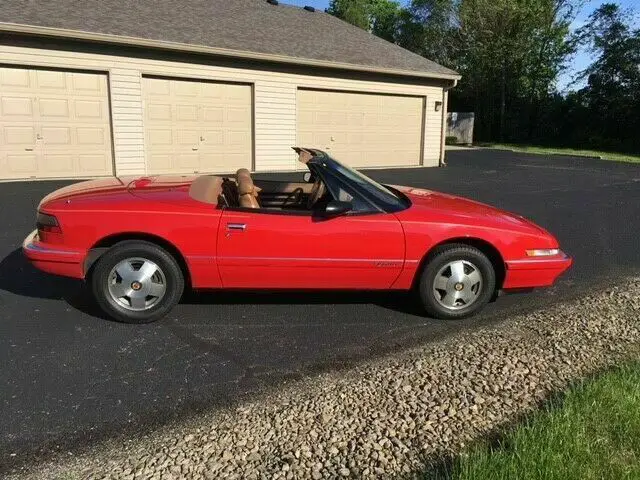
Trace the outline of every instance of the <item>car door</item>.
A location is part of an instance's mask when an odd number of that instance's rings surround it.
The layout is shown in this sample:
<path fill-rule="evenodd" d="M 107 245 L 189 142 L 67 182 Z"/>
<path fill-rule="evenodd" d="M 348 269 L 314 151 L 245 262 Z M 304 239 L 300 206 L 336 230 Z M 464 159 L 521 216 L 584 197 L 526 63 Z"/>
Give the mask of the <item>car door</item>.
<path fill-rule="evenodd" d="M 346 289 L 388 289 L 398 276 L 403 266 L 405 249 L 404 234 L 399 221 L 393 214 L 380 212 L 362 215 L 346 215 L 330 218 L 322 218 L 307 212 L 295 212 L 271 211 L 264 209 L 225 209 L 222 215 L 217 242 L 219 270 L 224 287 L 237 288 Z"/>

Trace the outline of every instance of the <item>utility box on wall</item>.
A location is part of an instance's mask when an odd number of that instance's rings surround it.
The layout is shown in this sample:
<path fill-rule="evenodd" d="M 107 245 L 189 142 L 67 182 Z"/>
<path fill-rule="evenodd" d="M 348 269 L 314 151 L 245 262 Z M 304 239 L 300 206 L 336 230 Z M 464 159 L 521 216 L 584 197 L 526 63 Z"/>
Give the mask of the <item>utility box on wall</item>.
<path fill-rule="evenodd" d="M 473 143 L 473 134 L 475 114 L 472 112 L 449 112 L 447 115 L 447 131 L 446 135 L 447 139 L 454 136 L 456 139 L 455 143 L 459 144 L 470 145 Z"/>

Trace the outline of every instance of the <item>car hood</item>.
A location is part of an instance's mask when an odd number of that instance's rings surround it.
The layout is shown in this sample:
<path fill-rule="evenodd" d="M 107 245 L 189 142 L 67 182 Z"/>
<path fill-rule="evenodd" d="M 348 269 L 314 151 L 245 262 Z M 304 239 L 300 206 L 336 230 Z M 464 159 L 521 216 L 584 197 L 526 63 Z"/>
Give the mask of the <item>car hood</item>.
<path fill-rule="evenodd" d="M 474 224 L 481 220 L 485 226 L 547 234 L 547 231 L 522 216 L 493 207 L 480 202 L 449 194 L 429 190 L 403 186 L 392 186 L 405 194 L 411 201 L 414 209 L 421 212 L 430 217 L 435 217 L 438 221 L 465 224 Z"/>

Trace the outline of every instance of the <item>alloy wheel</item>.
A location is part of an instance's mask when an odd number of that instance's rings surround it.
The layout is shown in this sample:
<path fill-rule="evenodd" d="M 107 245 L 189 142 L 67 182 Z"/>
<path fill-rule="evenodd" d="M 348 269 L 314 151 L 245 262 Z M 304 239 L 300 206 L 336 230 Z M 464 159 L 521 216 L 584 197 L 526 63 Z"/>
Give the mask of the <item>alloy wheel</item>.
<path fill-rule="evenodd" d="M 436 301 L 443 307 L 448 310 L 454 311 L 469 307 L 477 300 L 482 291 L 483 285 L 483 280 L 482 275 L 478 267 L 471 262 L 466 260 L 455 260 L 446 264 L 439 270 L 434 279 L 432 288 Z"/>

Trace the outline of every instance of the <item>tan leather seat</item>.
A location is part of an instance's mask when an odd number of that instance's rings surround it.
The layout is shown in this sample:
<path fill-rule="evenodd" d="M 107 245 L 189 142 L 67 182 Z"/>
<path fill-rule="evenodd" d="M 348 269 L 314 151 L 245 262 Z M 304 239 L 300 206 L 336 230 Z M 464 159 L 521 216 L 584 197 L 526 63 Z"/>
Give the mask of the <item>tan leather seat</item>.
<path fill-rule="evenodd" d="M 240 206 L 246 208 L 260 208 L 258 193 L 262 190 L 260 188 L 255 186 L 251 177 L 249 170 L 243 168 L 238 170 L 236 173 L 236 179 L 238 187 L 239 201 Z"/>
<path fill-rule="evenodd" d="M 210 204 L 217 204 L 222 191 L 222 178 L 215 176 L 207 175 L 203 175 L 196 178 L 192 183 L 189 190 L 189 195 L 195 200 Z"/>

